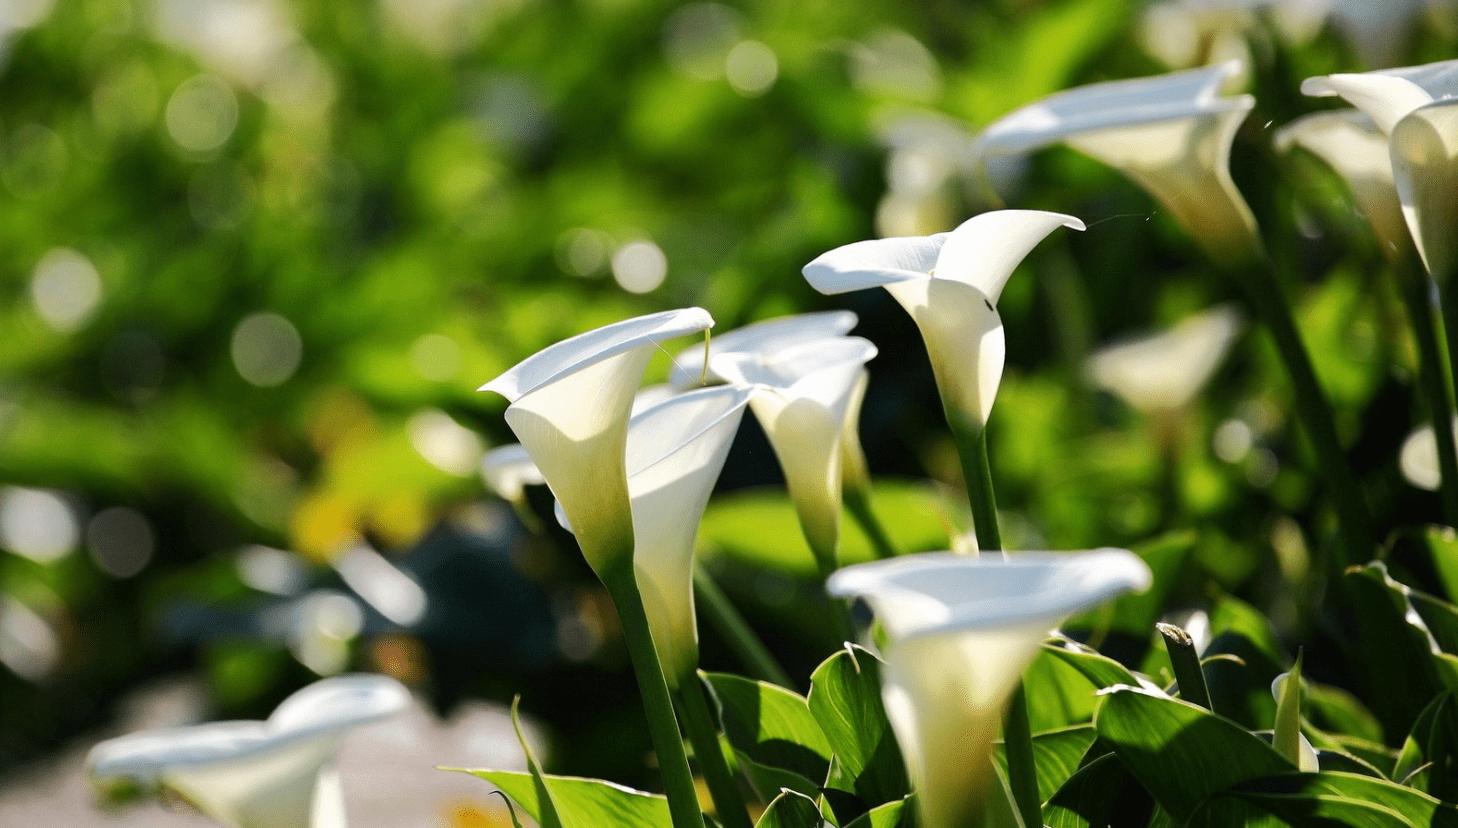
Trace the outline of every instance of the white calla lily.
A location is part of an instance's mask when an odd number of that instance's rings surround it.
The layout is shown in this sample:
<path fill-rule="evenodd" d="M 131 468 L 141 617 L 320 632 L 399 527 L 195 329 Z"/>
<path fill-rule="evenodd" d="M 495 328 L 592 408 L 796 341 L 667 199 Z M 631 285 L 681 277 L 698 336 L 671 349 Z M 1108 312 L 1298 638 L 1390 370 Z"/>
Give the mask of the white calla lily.
<path fill-rule="evenodd" d="M 168 787 L 219 822 L 238 828 L 342 828 L 346 824 L 338 777 L 326 769 L 346 729 L 402 712 L 409 704 L 409 692 L 394 679 L 377 675 L 351 675 L 320 680 L 287 698 L 266 721 L 232 721 L 135 733 L 98 744 L 87 757 L 88 773 L 100 784 L 128 783 L 145 788 Z"/>
<path fill-rule="evenodd" d="M 1386 136 L 1365 113 L 1353 109 L 1312 113 L 1298 118 L 1276 132 L 1274 145 L 1283 153 L 1297 146 L 1315 155 L 1337 172 L 1349 187 L 1355 201 L 1371 225 L 1385 255 L 1391 258 L 1401 256 L 1412 244 L 1397 195 Z"/>
<path fill-rule="evenodd" d="M 523 445 L 509 444 L 488 450 L 481 459 L 481 476 L 488 487 L 500 497 L 515 505 L 523 504 L 525 485 L 541 485 L 545 483 L 541 473 Z"/>
<path fill-rule="evenodd" d="M 480 388 L 498 393 L 512 401 L 504 416 L 570 518 L 587 561 L 600 574 L 626 563 L 633 547 L 632 522 L 624 461 L 627 427 L 634 396 L 646 366 L 661 341 L 702 331 L 714 324 L 708 312 L 696 307 L 635 318 L 584 333 L 546 348 Z"/>
<path fill-rule="evenodd" d="M 1171 212 L 1212 256 L 1222 261 L 1258 258 L 1262 249 L 1253 215 L 1229 175 L 1229 154 L 1235 132 L 1255 103 L 1251 95 L 1220 96 L 1221 87 L 1244 70 L 1239 60 L 1218 65 L 1151 77 L 1094 84 L 1061 92 L 1012 112 L 990 125 L 978 141 L 983 155 L 1024 153 L 1062 142 L 1117 169 L 1135 181 Z"/>
<path fill-rule="evenodd" d="M 727 381 L 713 370 L 712 357 L 735 353 L 749 354 L 769 358 L 787 348 L 812 341 L 836 337 L 846 334 L 858 323 L 855 312 L 839 310 L 800 314 L 763 320 L 714 336 L 707 344 L 700 343 L 684 350 L 674 358 L 670 379 L 671 387 L 682 389 L 699 384 L 705 379 L 718 382 Z"/>
<path fill-rule="evenodd" d="M 1140 33 L 1146 50 L 1170 66 L 1180 68 L 1213 63 L 1232 58 L 1248 61 L 1250 56 L 1246 40 L 1251 32 L 1272 30 L 1288 43 L 1302 45 L 1315 37 L 1320 30 L 1332 0 L 1162 0 L 1147 7 L 1141 18 Z"/>
<path fill-rule="evenodd" d="M 1423 65 L 1352 74 L 1337 74 L 1308 78 L 1301 87 L 1303 93 L 1314 96 L 1340 96 L 1368 115 L 1387 136 L 1393 175 L 1406 224 L 1430 274 L 1443 281 L 1458 265 L 1458 176 L 1458 59 Z"/>
<path fill-rule="evenodd" d="M 987 421 L 1001 376 L 1006 352 L 1001 320 L 995 305 L 1012 271 L 1035 245 L 1058 227 L 1085 229 L 1081 221 L 1071 216 L 1041 211 L 1003 210 L 975 215 L 951 232 L 925 237 L 905 237 L 857 242 L 831 250 L 806 265 L 802 272 L 811 286 L 822 293 L 835 294 L 882 286 L 909 312 L 920 328 L 947 412 L 981 429 Z"/>
<path fill-rule="evenodd" d="M 1147 414 L 1176 411 L 1187 405 L 1206 384 L 1244 327 L 1241 313 L 1233 305 L 1220 305 L 1190 317 L 1165 332 L 1107 346 L 1092 354 L 1085 363 L 1085 370 L 1094 384 L 1119 396 L 1133 408 Z"/>
<path fill-rule="evenodd" d="M 877 354 L 876 346 L 860 337 L 835 337 L 802 343 L 769 355 L 747 352 L 732 352 L 711 356 L 711 370 L 732 383 L 755 388 L 750 403 L 778 459 L 808 544 L 825 572 L 833 569 L 839 537 L 842 475 L 842 439 L 866 362 Z"/>
<path fill-rule="evenodd" d="M 1147 589 L 1152 577 L 1147 565 L 1127 550 L 1104 549 L 1079 553 L 1014 553 L 1005 558 L 930 553 L 847 567 L 832 575 L 826 587 L 833 595 L 864 597 L 887 634 L 883 694 L 887 713 L 915 783 L 923 827 L 938 828 L 980 824 L 993 776 L 991 750 L 1005 705 L 1044 638 L 1069 615 L 1126 591 Z"/>

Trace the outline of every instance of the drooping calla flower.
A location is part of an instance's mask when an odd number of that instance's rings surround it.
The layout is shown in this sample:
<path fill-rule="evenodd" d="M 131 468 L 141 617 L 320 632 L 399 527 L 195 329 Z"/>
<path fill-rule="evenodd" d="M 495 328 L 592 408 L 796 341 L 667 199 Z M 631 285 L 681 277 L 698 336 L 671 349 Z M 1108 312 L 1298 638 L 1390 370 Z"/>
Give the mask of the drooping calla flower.
<path fill-rule="evenodd" d="M 1412 432 L 1402 445 L 1399 456 L 1399 465 L 1404 478 L 1415 487 L 1431 491 L 1439 490 L 1441 483 L 1441 474 L 1436 437 L 1433 426 L 1430 422 Z M 1458 439 L 1458 417 L 1453 424 L 1455 439 Z"/>
<path fill-rule="evenodd" d="M 98 744 L 86 758 L 91 777 L 102 785 L 128 784 L 150 789 L 166 786 L 219 822 L 238 828 L 344 828 L 345 819 L 338 777 L 326 769 L 346 729 L 402 712 L 409 704 L 409 692 L 395 680 L 381 675 L 349 675 L 320 680 L 285 699 L 266 721 L 231 721 L 134 733 Z"/>
<path fill-rule="evenodd" d="M 1229 174 L 1229 154 L 1234 135 L 1255 102 L 1251 95 L 1220 96 L 1221 87 L 1243 71 L 1239 60 L 1224 64 L 1145 78 L 1098 83 L 1061 92 L 1014 111 L 988 126 L 978 141 L 984 155 L 1024 153 L 1062 142 L 1107 164 L 1137 182 L 1177 218 L 1211 256 L 1219 261 L 1246 261 L 1262 255 L 1255 219 Z"/>
<path fill-rule="evenodd" d="M 831 250 L 806 265 L 802 272 L 811 286 L 822 293 L 835 294 L 882 286 L 909 312 L 920 328 L 946 410 L 979 430 L 987 421 L 1001 376 L 1005 355 L 1005 340 L 996 303 L 1013 270 L 1036 244 L 1058 227 L 1085 228 L 1081 221 L 1071 216 L 1041 211 L 1001 210 L 973 216 L 951 232 L 925 237 L 906 237 L 856 242 Z"/>
<path fill-rule="evenodd" d="M 750 405 L 766 434 L 780 464 L 808 544 L 824 572 L 833 570 L 838 546 L 841 505 L 842 440 L 851 405 L 866 362 L 878 353 L 873 343 L 858 337 L 834 337 L 802 343 L 768 356 L 750 352 L 732 352 L 711 356 L 711 370 L 730 382 L 755 388 Z"/>
<path fill-rule="evenodd" d="M 682 351 L 674 358 L 670 378 L 671 386 L 678 389 L 688 388 L 706 381 L 722 382 L 726 379 L 715 372 L 711 357 L 737 353 L 750 354 L 769 359 L 784 349 L 811 341 L 841 336 L 849 332 L 859 322 L 856 313 L 849 311 L 839 310 L 799 314 L 760 321 L 714 336 L 707 344 L 700 343 Z"/>
<path fill-rule="evenodd" d="M 1274 145 L 1283 153 L 1297 146 L 1315 155 L 1337 172 L 1351 190 L 1354 199 L 1371 225 L 1385 255 L 1391 258 L 1400 257 L 1412 244 L 1397 196 L 1387 138 L 1367 115 L 1355 110 L 1338 110 L 1312 113 L 1298 118 L 1276 132 Z"/>
<path fill-rule="evenodd" d="M 1393 176 L 1406 223 L 1427 268 L 1435 278 L 1445 279 L 1458 262 L 1458 165 L 1458 60 L 1356 74 L 1336 74 L 1305 79 L 1300 90 L 1311 96 L 1340 96 L 1368 115 L 1388 137 Z"/>
<path fill-rule="evenodd" d="M 1133 408 L 1144 413 L 1176 411 L 1187 405 L 1208 381 L 1243 328 L 1242 315 L 1233 305 L 1220 305 L 1187 318 L 1168 331 L 1104 347 L 1090 356 L 1084 366 L 1093 384 L 1119 396 Z"/>
<path fill-rule="evenodd" d="M 1013 553 L 1004 558 L 931 553 L 851 566 L 834 573 L 826 586 L 833 595 L 864 597 L 887 634 L 883 694 L 887 713 L 916 785 L 923 827 L 938 828 L 980 824 L 993 773 L 991 750 L 1007 700 L 1047 634 L 1071 614 L 1128 590 L 1143 590 L 1152 582 L 1149 568 L 1127 550 L 1103 549 L 1079 553 Z"/>
<path fill-rule="evenodd" d="M 633 547 L 632 522 L 624 461 L 627 426 L 633 399 L 644 370 L 661 341 L 702 331 L 714 324 L 708 312 L 696 307 L 635 318 L 596 329 L 550 346 L 480 388 L 498 393 L 512 401 L 504 416 L 570 518 L 587 561 L 599 574 L 626 563 Z"/>

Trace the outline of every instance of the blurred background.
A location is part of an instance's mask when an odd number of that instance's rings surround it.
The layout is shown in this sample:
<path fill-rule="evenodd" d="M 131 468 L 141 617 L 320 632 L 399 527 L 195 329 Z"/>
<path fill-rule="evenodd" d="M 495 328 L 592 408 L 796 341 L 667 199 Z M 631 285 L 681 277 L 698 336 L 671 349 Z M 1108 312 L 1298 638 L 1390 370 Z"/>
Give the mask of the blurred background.
<path fill-rule="evenodd" d="M 826 249 L 865 237 L 934 233 L 999 204 L 1072 212 L 1090 226 L 1040 245 L 1002 295 L 1010 359 L 991 425 L 992 460 L 1010 548 L 1064 548 L 1134 544 L 1176 527 L 1191 528 L 1195 562 L 1169 599 L 1195 601 L 1213 584 L 1256 603 L 1288 630 L 1302 626 L 1285 586 L 1306 582 L 1309 548 L 1328 541 L 1307 453 L 1290 426 L 1285 378 L 1261 335 L 1241 335 L 1197 402 L 1153 415 L 1088 381 L 1087 356 L 1106 341 L 1167 327 L 1231 296 L 1175 222 L 1117 173 L 1064 149 L 973 170 L 975 131 L 1013 108 L 1069 86 L 1246 56 L 1258 104 L 1237 141 L 1234 169 L 1282 260 L 1301 323 L 1384 528 L 1437 519 L 1437 498 L 1404 483 L 1396 465 L 1400 442 L 1419 421 L 1406 324 L 1370 234 L 1342 185 L 1313 158 L 1272 154 L 1270 129 L 1325 104 L 1298 95 L 1302 77 L 1448 58 L 1457 32 L 1449 4 L 1080 0 L 675 3 L 641 0 L 0 0 L 0 791 L 0 825 L 21 824 L 15 791 L 79 770 L 77 748 L 134 723 L 263 717 L 288 693 L 319 676 L 366 669 L 396 675 L 447 723 L 521 693 L 556 771 L 654 786 L 639 705 L 609 605 L 536 486 L 520 510 L 487 493 L 478 471 L 483 450 L 513 440 L 500 417 L 506 401 L 473 389 L 550 342 L 628 316 L 695 304 L 711 310 L 721 330 L 777 314 L 849 306 L 879 350 L 862 427 L 884 520 L 905 549 L 944 548 L 959 524 L 956 463 L 916 328 L 881 290 L 830 299 L 811 292 L 799 267 Z M 804 676 L 834 643 L 816 623 L 821 592 L 762 434 L 747 419 L 704 529 L 705 559 L 795 675 Z M 417 813 L 418 824 L 488 824 L 500 815 L 467 809 Z M 705 631 L 705 667 L 739 669 L 717 638 Z M 444 749 L 421 764 L 514 762 Z M 84 784 L 54 794 L 89 814 Z M 866 555 L 864 539 L 847 524 L 848 555 Z M 169 705 L 159 720 L 136 712 L 157 699 Z"/>

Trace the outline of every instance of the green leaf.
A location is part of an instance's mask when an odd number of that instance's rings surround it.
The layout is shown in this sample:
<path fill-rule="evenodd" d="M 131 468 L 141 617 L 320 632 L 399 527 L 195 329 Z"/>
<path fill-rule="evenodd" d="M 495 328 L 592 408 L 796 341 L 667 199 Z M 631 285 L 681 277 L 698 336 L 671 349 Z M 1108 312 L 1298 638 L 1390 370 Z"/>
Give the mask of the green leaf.
<path fill-rule="evenodd" d="M 1097 733 L 1091 725 L 1079 725 L 1063 729 L 1033 734 L 1034 758 L 1040 802 L 1047 802 L 1080 766 L 1081 761 L 1097 737 Z M 994 742 L 994 760 L 1006 773 L 1007 763 L 1003 741 Z"/>
<path fill-rule="evenodd" d="M 1093 684 L 1095 688 L 1101 689 L 1118 685 L 1137 686 L 1139 682 L 1137 677 L 1120 663 L 1074 642 L 1062 641 L 1057 643 L 1043 643 L 1043 651 L 1049 653 L 1073 667 Z"/>
<path fill-rule="evenodd" d="M 910 792 L 905 766 L 883 706 L 881 694 L 881 662 L 874 654 L 854 645 L 849 645 L 822 663 L 812 674 L 807 704 L 834 754 L 841 772 L 851 780 L 850 790 L 869 806 L 900 800 Z"/>
<path fill-rule="evenodd" d="M 879 805 L 846 824 L 843 828 L 915 828 L 914 808 L 910 797 Z"/>
<path fill-rule="evenodd" d="M 1211 613 L 1212 640 L 1205 650 L 1203 669 L 1213 708 L 1216 712 L 1250 729 L 1266 729 L 1272 727 L 1276 705 L 1270 691 L 1271 683 L 1291 661 L 1282 649 L 1268 620 L 1253 607 L 1231 596 L 1220 596 Z M 1229 655 L 1237 659 L 1209 659 L 1213 655 Z"/>
<path fill-rule="evenodd" d="M 784 790 L 769 805 L 756 824 L 756 828 L 820 828 L 824 823 L 824 819 L 813 798 L 791 790 Z"/>
<path fill-rule="evenodd" d="M 1326 771 L 1319 773 L 1290 773 L 1250 780 L 1236 785 L 1221 795 L 1250 803 L 1294 825 L 1338 824 L 1363 828 L 1418 828 L 1423 825 L 1438 828 L 1455 828 L 1458 824 L 1458 809 L 1411 788 L 1367 776 Z"/>
<path fill-rule="evenodd" d="M 1043 814 L 1044 823 L 1052 828 L 1100 828 L 1113 824 L 1144 825 L 1152 805 L 1147 794 L 1116 756 L 1109 754 L 1096 759 L 1076 771 L 1046 803 Z"/>
<path fill-rule="evenodd" d="M 1096 687 L 1080 670 L 1054 653 L 1051 648 L 1045 647 L 1039 651 L 1024 674 L 1024 687 L 1027 700 L 1031 731 L 1040 732 L 1091 722 L 1096 704 Z"/>
<path fill-rule="evenodd" d="M 777 686 L 728 674 L 704 673 L 720 705 L 724 733 L 742 763 L 764 770 L 771 791 L 787 786 L 803 792 L 806 786 L 795 779 L 783 776 L 786 772 L 809 782 L 809 792 L 815 792 L 826 778 L 832 754 L 831 748 L 803 697 Z"/>
<path fill-rule="evenodd" d="M 1150 644 L 1149 631 L 1158 620 L 1170 591 L 1178 581 L 1179 573 L 1194 548 L 1199 535 L 1189 530 L 1178 530 L 1130 547 L 1150 568 L 1153 575 L 1153 585 L 1143 593 L 1127 593 L 1097 608 L 1076 616 L 1063 624 L 1060 628 L 1067 632 L 1087 632 L 1087 636 L 1077 635 L 1095 649 L 1118 656 L 1125 663 L 1138 664 Z"/>
<path fill-rule="evenodd" d="M 1447 685 L 1458 684 L 1458 661 L 1440 651 L 1432 634 L 1409 600 L 1409 588 L 1391 578 L 1382 562 L 1375 562 L 1346 571 L 1344 577 L 1356 608 L 1360 634 L 1360 661 L 1364 666 L 1363 675 L 1372 684 L 1365 696 L 1389 733 L 1408 731 L 1425 705 Z"/>
<path fill-rule="evenodd" d="M 1098 734 L 1149 792 L 1177 821 L 1187 821 L 1206 799 L 1229 786 L 1248 779 L 1294 770 L 1294 766 L 1259 738 L 1230 721 L 1191 704 L 1147 691 L 1131 688 L 1117 688 L 1109 692 L 1094 718 Z"/>
<path fill-rule="evenodd" d="M 1301 673 L 1302 659 L 1299 653 L 1296 662 L 1290 671 L 1286 673 L 1279 692 L 1272 743 L 1277 752 L 1297 766 L 1301 766 Z M 1302 770 L 1316 770 L 1309 767 Z"/>
<path fill-rule="evenodd" d="M 545 826 L 543 807 L 555 807 L 561 828 L 600 828 L 605 825 L 623 828 L 666 828 L 672 823 L 666 798 L 638 791 L 600 780 L 548 775 L 536 779 L 532 773 L 478 769 L 442 768 L 471 774 L 494 784 L 520 805 L 527 814 Z M 544 789 L 550 799 L 544 800 L 539 792 Z"/>
<path fill-rule="evenodd" d="M 1449 691 L 1439 695 L 1422 711 L 1405 740 L 1393 771 L 1393 778 L 1439 798 L 1451 801 L 1458 797 L 1458 699 Z"/>

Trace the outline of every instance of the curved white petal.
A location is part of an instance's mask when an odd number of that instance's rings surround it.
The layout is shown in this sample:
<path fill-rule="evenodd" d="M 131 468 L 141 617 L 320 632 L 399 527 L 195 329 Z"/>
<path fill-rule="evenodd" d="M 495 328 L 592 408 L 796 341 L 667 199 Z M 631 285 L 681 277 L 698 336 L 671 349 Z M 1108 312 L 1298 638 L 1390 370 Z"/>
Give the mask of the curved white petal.
<path fill-rule="evenodd" d="M 663 402 L 677 394 L 678 390 L 668 383 L 661 383 L 641 388 L 635 393 L 630 412 L 630 418 Z"/>
<path fill-rule="evenodd" d="M 789 390 L 811 377 L 828 370 L 854 371 L 876 355 L 876 346 L 868 340 L 858 337 L 839 336 L 800 343 L 769 354 L 734 352 L 711 356 L 710 369 L 729 382 L 742 385 L 754 385 Z M 818 402 L 829 406 L 843 394 L 839 382 L 827 382 L 822 379 L 808 383 L 793 392 L 796 397 L 814 393 Z"/>
<path fill-rule="evenodd" d="M 1307 78 L 1301 85 L 1302 94 L 1321 97 L 1340 96 L 1369 116 L 1384 133 L 1390 134 L 1397 121 L 1417 107 L 1431 102 L 1433 98 L 1417 84 L 1399 76 L 1382 73 L 1350 73 Z"/>
<path fill-rule="evenodd" d="M 981 152 L 991 154 L 1026 152 L 1048 146 L 1078 134 L 1098 130 L 1129 127 L 1194 116 L 1207 110 L 1228 78 L 1243 70 L 1239 62 L 1231 62 L 1151 77 L 1092 84 L 1060 92 L 1017 110 L 997 120 L 984 131 L 979 141 Z"/>
<path fill-rule="evenodd" d="M 1119 396 L 1135 409 L 1147 413 L 1178 410 L 1188 404 L 1208 381 L 1244 327 L 1241 313 L 1233 305 L 1221 305 L 1192 316 L 1165 332 L 1105 347 L 1091 355 L 1085 365 L 1089 377 L 1094 384 Z"/>
<path fill-rule="evenodd" d="M 840 445 L 842 480 L 843 486 L 864 488 L 869 486 L 870 480 L 868 465 L 859 436 L 859 416 L 869 384 L 869 373 L 863 369 L 858 373 L 847 402 L 846 412 L 843 422 Z"/>
<path fill-rule="evenodd" d="M 980 290 L 996 305 L 1007 280 L 1014 270 L 1034 247 L 1056 229 L 1062 226 L 1084 231 L 1085 225 L 1078 218 L 1063 214 L 1032 210 L 998 210 L 979 214 L 968 219 L 947 235 L 936 260 L 934 275 L 936 279 L 949 279 L 966 283 Z"/>
<path fill-rule="evenodd" d="M 1390 256 L 1400 255 L 1411 244 L 1397 195 L 1387 137 L 1364 113 L 1356 110 L 1335 110 L 1312 113 L 1296 119 L 1276 133 L 1275 144 L 1283 153 L 1296 145 L 1317 156 L 1336 171 L 1348 185 L 1356 201 L 1371 225 L 1385 253 Z"/>
<path fill-rule="evenodd" d="M 1071 614 L 1127 590 L 1147 588 L 1152 578 L 1146 565 L 1129 551 L 1109 549 L 1083 553 L 1015 553 L 1003 559 L 943 553 L 916 555 L 845 568 L 833 574 L 826 586 L 833 595 L 865 597 L 889 636 L 883 695 L 889 718 L 916 783 L 924 826 L 978 825 L 992 775 L 991 748 L 1007 698 L 1048 632 Z"/>
<path fill-rule="evenodd" d="M 697 669 L 698 656 L 692 582 L 694 544 L 699 523 L 753 390 L 745 387 L 722 386 L 684 393 L 639 414 L 630 425 L 627 462 L 635 535 L 634 568 L 651 630 L 671 686 Z"/>
<path fill-rule="evenodd" d="M 976 426 L 986 424 L 1000 381 L 1006 349 L 1001 319 L 991 300 L 981 290 L 959 281 L 937 278 L 888 286 L 888 290 L 910 314 L 921 331 L 944 405 Z"/>
<path fill-rule="evenodd" d="M 817 257 L 801 270 L 811 286 L 820 293 L 831 295 L 912 280 L 927 278 L 936 264 L 938 253 L 948 234 L 937 234 L 923 237 L 900 237 L 856 242 L 836 248 Z"/>
<path fill-rule="evenodd" d="M 315 814 L 333 815 L 339 803 L 329 801 L 335 793 L 320 773 L 334 753 L 340 735 L 348 728 L 398 713 L 409 704 L 409 692 L 395 680 L 377 675 L 352 675 L 321 680 L 288 697 L 266 722 L 221 722 L 132 734 L 98 744 L 87 757 L 88 772 L 99 781 L 126 779 L 147 787 L 161 783 L 173 788 L 207 814 L 236 828 L 311 828 Z"/>
<path fill-rule="evenodd" d="M 858 322 L 855 312 L 841 310 L 800 314 L 763 320 L 713 337 L 707 347 L 711 355 L 731 353 L 748 353 L 768 357 L 786 348 L 810 341 L 835 337 L 848 333 Z M 705 345 L 701 343 L 681 351 L 675 358 L 669 381 L 673 387 L 680 389 L 699 384 L 705 365 Z M 711 370 L 709 378 L 724 379 L 714 375 Z"/>
<path fill-rule="evenodd" d="M 1445 100 L 1417 108 L 1397 122 L 1391 133 L 1391 163 L 1404 218 L 1426 266 L 1434 278 L 1444 282 L 1458 264 L 1458 201 L 1458 100 Z"/>
<path fill-rule="evenodd" d="M 487 451 L 481 459 L 481 475 L 487 486 L 501 498 L 514 503 L 520 502 L 524 495 L 524 486 L 545 483 L 540 471 L 524 446 L 517 444 L 508 444 Z"/>

